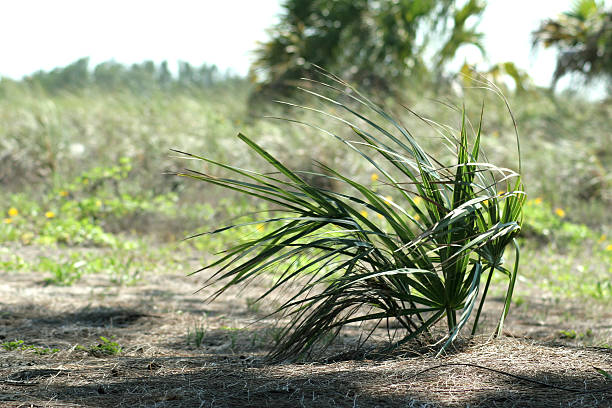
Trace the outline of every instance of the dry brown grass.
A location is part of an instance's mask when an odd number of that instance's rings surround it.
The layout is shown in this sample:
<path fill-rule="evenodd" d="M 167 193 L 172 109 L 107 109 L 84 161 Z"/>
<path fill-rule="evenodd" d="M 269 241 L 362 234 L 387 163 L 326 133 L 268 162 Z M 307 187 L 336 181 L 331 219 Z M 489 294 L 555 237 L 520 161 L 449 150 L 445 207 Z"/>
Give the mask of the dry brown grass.
<path fill-rule="evenodd" d="M 546 300 L 529 297 L 525 306 L 512 309 L 505 338 L 494 340 L 483 336 L 461 342 L 453 352 L 436 359 L 432 348 L 413 344 L 386 356 L 351 352 L 358 333 L 357 327 L 344 332 L 326 355 L 304 364 L 267 364 L 264 357 L 275 340 L 274 320 L 266 318 L 254 323 L 254 317 L 265 317 L 266 304 L 258 310 L 248 302 L 263 287 L 254 287 L 245 292 L 232 291 L 212 304 L 203 303 L 205 293 L 194 294 L 202 278 L 162 274 L 150 275 L 146 281 L 131 287 L 120 287 L 109 283 L 107 278 L 91 275 L 71 287 L 44 286 L 39 272 L 3 273 L 0 288 L 0 342 L 22 339 L 27 344 L 59 348 L 61 352 L 41 356 L 29 351 L 0 351 L 0 407 L 51 407 L 76 406 L 99 407 L 137 406 L 253 407 L 526 407 L 612 407 L 612 384 L 594 370 L 593 366 L 612 371 L 612 349 L 581 346 L 576 341 L 563 343 L 558 334 L 560 329 L 591 327 L 598 338 L 610 340 L 612 333 L 608 315 L 585 304 L 575 303 L 551 313 Z M 76 348 L 77 343 L 87 347 L 98 344 L 100 336 L 112 337 L 124 348 L 119 355 L 95 355 Z M 186 341 L 187 331 L 201 324 L 207 330 L 200 348 Z M 385 340 L 386 332 L 380 329 L 367 346 L 374 346 Z M 519 379 L 509 374 L 576 391 L 566 391 Z M 487 310 L 491 326 L 499 310 Z M 492 308 L 502 307 L 500 303 L 493 302 Z M 588 392 L 606 387 L 608 391 Z"/>

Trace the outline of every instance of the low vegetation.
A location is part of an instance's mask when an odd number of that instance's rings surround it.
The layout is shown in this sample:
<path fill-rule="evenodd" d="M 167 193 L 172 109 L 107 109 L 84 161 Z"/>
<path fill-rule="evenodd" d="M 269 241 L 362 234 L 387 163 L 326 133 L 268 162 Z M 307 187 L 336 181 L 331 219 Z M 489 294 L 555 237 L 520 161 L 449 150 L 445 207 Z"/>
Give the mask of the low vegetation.
<path fill-rule="evenodd" d="M 386 195 L 387 182 L 383 172 L 343 152 L 334 137 L 322 138 L 319 131 L 272 120 L 247 116 L 248 83 L 232 79 L 188 91 L 178 87 L 157 91 L 149 95 L 86 86 L 67 92 L 48 93 L 40 88 L 4 80 L 0 83 L 0 106 L 2 155 L 0 178 L 3 182 L 0 235 L 3 246 L 0 264 L 5 272 L 17 272 L 36 267 L 50 284 L 69 284 L 85 273 L 105 273 L 118 284 L 130 284 L 144 278 L 156 262 L 180 265 L 173 249 L 182 238 L 235 220 L 247 225 L 239 230 L 227 230 L 210 239 L 190 240 L 180 244 L 182 248 L 194 249 L 203 260 L 214 260 L 214 254 L 232 244 L 269 234 L 274 223 L 261 223 L 261 214 L 274 206 L 211 188 L 186 187 L 185 180 L 164 174 L 182 168 L 185 163 L 169 151 L 170 147 L 214 157 L 220 162 L 264 172 L 266 168 L 231 137 L 240 132 L 258 137 L 256 142 L 281 162 L 293 162 L 292 170 L 308 181 L 334 188 L 340 183 L 327 173 L 321 175 L 311 162 L 312 157 L 374 193 Z M 607 301 L 611 290 L 609 281 L 612 248 L 610 211 L 610 144 L 605 142 L 610 106 L 604 103 L 584 101 L 571 93 L 555 99 L 533 90 L 509 97 L 522 135 L 522 179 L 527 181 L 523 224 L 519 242 L 524 251 L 522 279 L 532 289 L 556 297 L 585 297 Z M 474 91 L 465 95 L 466 118 L 479 123 L 481 101 L 486 101 L 480 133 L 487 144 L 487 160 L 502 167 L 515 168 L 516 154 L 506 149 L 515 136 L 511 120 L 491 95 Z M 406 128 L 419 135 L 422 148 L 446 163 L 453 157 L 443 146 L 433 128 L 402 108 L 389 103 L 387 109 Z M 442 123 L 457 123 L 457 112 L 442 105 L 412 97 L 411 110 Z M 59 258 L 47 253 L 33 260 L 5 247 L 9 245 L 49 248 L 63 247 L 74 254 Z M 270 114 L 317 124 L 317 114 L 271 107 Z M 327 130 L 350 141 L 352 130 L 328 121 Z M 112 250 L 112 255 L 83 255 L 79 249 Z M 374 209 L 364 207 L 370 223 L 382 222 Z M 426 212 L 427 200 L 415 206 Z M 215 92 L 216 104 L 207 96 Z M 417 190 L 413 199 L 423 199 Z M 317 136 L 316 146 L 308 142 Z"/>

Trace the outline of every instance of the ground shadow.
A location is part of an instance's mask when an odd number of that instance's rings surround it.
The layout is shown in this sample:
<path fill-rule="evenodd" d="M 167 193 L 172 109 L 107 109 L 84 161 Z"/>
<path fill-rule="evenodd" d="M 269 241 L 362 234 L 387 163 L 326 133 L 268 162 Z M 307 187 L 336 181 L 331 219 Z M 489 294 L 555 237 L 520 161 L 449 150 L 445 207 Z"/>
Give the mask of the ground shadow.
<path fill-rule="evenodd" d="M 13 321 L 29 321 L 28 325 L 40 326 L 59 326 L 67 324 L 77 324 L 84 327 L 127 327 L 145 318 L 155 318 L 155 315 L 133 308 L 97 306 L 95 307 L 87 306 L 71 312 L 58 312 L 46 309 L 40 305 L 34 304 L 23 304 L 16 308 L 6 308 L 1 311 L 2 316 Z"/>
<path fill-rule="evenodd" d="M 426 407 L 505 407 L 528 406 L 533 407 L 572 406 L 593 407 L 604 406 L 612 399 L 612 387 L 603 378 L 580 372 L 561 375 L 547 370 L 530 372 L 529 378 L 559 387 L 575 388 L 576 392 L 552 388 L 473 367 L 447 366 L 418 375 L 424 365 L 432 365 L 433 360 L 407 359 L 383 363 L 353 362 L 318 364 L 269 365 L 235 356 L 216 356 L 212 357 L 132 358 L 115 358 L 98 365 L 94 373 L 90 368 L 74 368 L 57 373 L 45 382 L 44 376 L 30 377 L 40 381 L 38 385 L 28 387 L 27 394 L 13 386 L 12 400 L 21 403 L 41 401 L 56 401 L 62 404 L 82 404 L 95 407 L 122 406 L 177 406 L 228 407 L 244 406 L 265 407 Z M 68 378 L 79 378 L 78 384 L 65 384 Z M 588 392 L 608 386 L 607 392 Z M 508 372 L 517 370 L 510 367 Z"/>

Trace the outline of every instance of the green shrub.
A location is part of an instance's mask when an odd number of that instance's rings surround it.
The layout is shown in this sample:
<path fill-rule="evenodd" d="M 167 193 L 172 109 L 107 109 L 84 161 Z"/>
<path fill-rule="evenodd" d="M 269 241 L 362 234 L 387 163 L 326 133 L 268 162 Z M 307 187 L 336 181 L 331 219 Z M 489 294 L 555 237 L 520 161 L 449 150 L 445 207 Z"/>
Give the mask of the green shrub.
<path fill-rule="evenodd" d="M 99 226 L 94 224 L 89 219 L 77 219 L 66 217 L 61 217 L 56 219 L 47 221 L 42 228 L 36 242 L 46 244 L 51 244 L 58 243 L 70 245 L 90 245 L 115 247 L 119 245 L 119 242 L 115 236 L 107 233 Z"/>
<path fill-rule="evenodd" d="M 111 336 L 110 339 L 103 336 L 99 336 L 101 341 L 98 345 L 86 347 L 80 345 L 76 345 L 75 348 L 77 350 L 85 351 L 92 355 L 96 356 L 109 355 L 116 355 L 122 353 L 122 347 L 116 342 L 111 340 L 113 340 L 115 336 Z"/>
<path fill-rule="evenodd" d="M 44 355 L 51 354 L 59 352 L 59 348 L 38 347 L 33 345 L 28 345 L 22 340 L 15 340 L 13 341 L 8 341 L 1 344 L 0 345 L 4 350 L 9 351 L 19 350 L 22 351 L 32 351 L 38 355 Z"/>
<path fill-rule="evenodd" d="M 587 239 L 595 240 L 596 234 L 586 225 L 574 223 L 566 220 L 566 213 L 564 209 L 558 207 L 554 209 L 540 198 L 535 199 L 526 201 L 524 210 L 525 216 L 524 236 L 538 238 L 541 240 L 551 241 L 553 240 L 563 244 L 576 244 Z"/>

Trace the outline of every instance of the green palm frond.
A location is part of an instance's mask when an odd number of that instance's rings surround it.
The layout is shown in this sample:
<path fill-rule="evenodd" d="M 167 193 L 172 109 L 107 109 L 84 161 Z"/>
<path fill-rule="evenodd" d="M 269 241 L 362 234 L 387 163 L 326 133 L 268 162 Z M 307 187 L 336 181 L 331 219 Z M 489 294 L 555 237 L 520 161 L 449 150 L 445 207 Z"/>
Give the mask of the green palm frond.
<path fill-rule="evenodd" d="M 445 127 L 441 132 L 447 144 L 454 147 L 456 162 L 443 164 L 421 147 L 416 137 L 380 108 L 340 79 L 322 71 L 327 82 L 310 81 L 333 95 L 327 97 L 309 87 L 309 95 L 344 111 L 346 115 L 319 112 L 349 127 L 354 138 L 350 140 L 325 130 L 375 168 L 395 198 L 384 197 L 377 189 L 322 164 L 320 176 L 329 178 L 346 188 L 334 191 L 309 183 L 302 173 L 291 170 L 254 141 L 241 133 L 237 136 L 257 155 L 275 169 L 274 173 L 262 173 L 243 169 L 208 158 L 180 152 L 187 157 L 200 160 L 221 170 L 227 176 L 217 176 L 188 169 L 178 175 L 207 182 L 262 199 L 283 210 L 283 215 L 260 221 L 270 226 L 268 232 L 228 249 L 218 260 L 198 271 L 213 270 L 207 283 L 224 282 L 210 297 L 215 298 L 233 285 L 248 284 L 252 279 L 274 272 L 275 283 L 260 298 L 280 291 L 289 283 L 300 283 L 295 295 L 275 311 L 291 319 L 272 355 L 276 359 L 294 358 L 307 355 L 348 324 L 371 323 L 375 328 L 384 320 L 394 320 L 404 333 L 394 344 L 398 345 L 431 330 L 441 320 L 446 318 L 448 337 L 442 350 L 452 342 L 472 317 L 476 327 L 493 272 L 500 272 L 509 278 L 506 299 L 498 329 L 500 333 L 509 306 L 517 271 L 516 264 L 511 273 L 503 265 L 503 254 L 521 228 L 524 194 L 520 175 L 516 172 L 481 161 L 481 123 L 470 138 L 464 112 L 458 134 Z M 212 235 L 244 225 L 237 224 L 211 231 Z M 309 260 L 296 266 L 295 257 Z M 482 291 L 480 283 L 485 275 L 488 279 Z M 317 110 L 299 105 L 301 109 Z"/>

